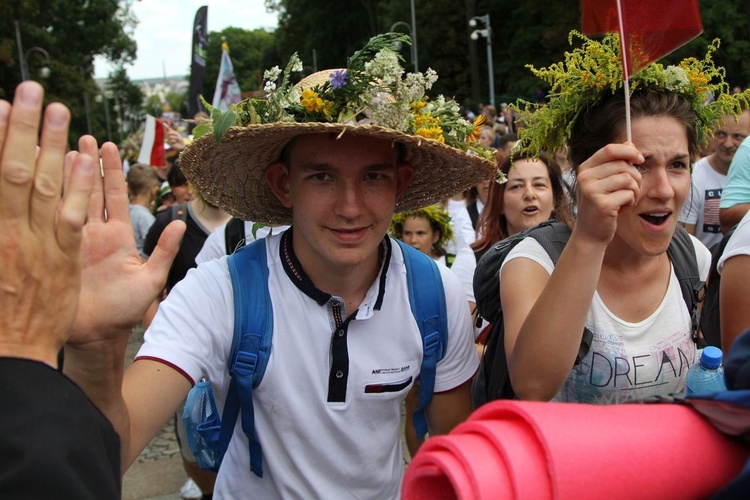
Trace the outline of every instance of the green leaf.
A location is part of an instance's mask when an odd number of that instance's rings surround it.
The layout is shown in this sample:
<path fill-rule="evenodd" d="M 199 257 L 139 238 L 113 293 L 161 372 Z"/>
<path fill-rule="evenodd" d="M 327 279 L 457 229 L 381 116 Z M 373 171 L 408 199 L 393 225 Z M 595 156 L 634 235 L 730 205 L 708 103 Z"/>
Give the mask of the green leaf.
<path fill-rule="evenodd" d="M 203 96 L 204 95 L 199 95 L 199 98 L 201 102 L 209 114 L 209 115 L 213 115 L 214 108 L 211 104 L 207 102 Z"/>
<path fill-rule="evenodd" d="M 265 224 L 258 222 L 254 222 L 252 226 L 251 232 L 252 234 L 254 239 L 257 239 L 257 231 L 263 227 L 265 227 Z"/>
<path fill-rule="evenodd" d="M 195 127 L 193 131 L 193 139 L 196 140 L 207 133 L 211 131 L 211 126 L 210 126 L 206 124 L 202 124 Z"/>
<path fill-rule="evenodd" d="M 217 144 L 221 142 L 222 139 L 231 126 L 235 125 L 238 118 L 238 113 L 231 107 L 226 111 L 214 119 L 214 134 Z M 214 112 L 219 111 L 215 109 Z"/>

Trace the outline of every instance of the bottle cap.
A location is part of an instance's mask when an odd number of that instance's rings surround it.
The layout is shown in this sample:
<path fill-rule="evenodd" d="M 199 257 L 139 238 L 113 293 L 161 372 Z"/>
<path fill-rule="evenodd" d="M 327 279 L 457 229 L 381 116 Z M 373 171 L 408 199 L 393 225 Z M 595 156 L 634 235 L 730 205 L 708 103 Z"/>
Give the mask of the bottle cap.
<path fill-rule="evenodd" d="M 708 346 L 703 349 L 701 356 L 700 363 L 705 367 L 709 369 L 716 369 L 721 365 L 722 361 L 722 352 L 719 348 L 712 346 Z"/>

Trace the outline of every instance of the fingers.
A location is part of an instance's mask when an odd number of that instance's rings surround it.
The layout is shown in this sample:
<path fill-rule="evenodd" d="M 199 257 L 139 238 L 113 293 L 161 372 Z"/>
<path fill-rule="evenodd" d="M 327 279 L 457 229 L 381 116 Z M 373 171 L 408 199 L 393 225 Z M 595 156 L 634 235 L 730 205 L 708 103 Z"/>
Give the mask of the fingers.
<path fill-rule="evenodd" d="M 88 219 L 92 222 L 102 222 L 105 220 L 104 207 L 104 201 L 103 180 L 101 174 L 95 176 L 88 207 Z M 79 139 L 79 152 L 87 155 L 91 158 L 99 159 L 99 153 L 97 143 L 95 138 L 86 134 Z"/>
<path fill-rule="evenodd" d="M 43 88 L 35 82 L 24 82 L 17 87 L 3 146 L 2 155 L 0 162 L 0 209 L 7 218 L 19 218 L 28 213 L 28 206 L 34 172 L 38 131 L 43 95 Z"/>
<path fill-rule="evenodd" d="M 73 160 L 69 168 L 70 172 L 66 188 L 66 195 L 58 215 L 56 231 L 56 237 L 59 247 L 66 253 L 77 252 L 80 246 L 83 227 L 86 220 L 88 207 L 91 197 L 91 192 L 95 183 L 95 178 L 98 173 L 98 160 L 85 154 L 69 155 Z"/>
<path fill-rule="evenodd" d="M 149 274 L 158 282 L 159 288 L 164 286 L 172 263 L 180 247 L 180 242 L 186 229 L 185 223 L 180 220 L 175 220 L 168 224 L 165 228 L 160 237 L 156 247 L 145 264 L 149 269 Z"/>
<path fill-rule="evenodd" d="M 127 188 L 118 149 L 114 144 L 108 142 L 103 145 L 101 151 L 103 167 L 104 197 L 108 220 L 117 219 L 129 222 L 129 202 L 127 192 Z"/>
<path fill-rule="evenodd" d="M 46 229 L 51 230 L 55 219 L 55 213 L 61 194 L 64 159 L 67 147 L 67 135 L 70 118 L 70 113 L 64 105 L 58 103 L 54 103 L 49 105 L 45 111 L 41 141 L 41 148 L 37 157 L 31 200 L 31 229 Z"/>
<path fill-rule="evenodd" d="M 2 152 L 3 146 L 5 142 L 5 138 L 7 131 L 9 116 L 10 116 L 11 106 L 7 101 L 0 100 L 0 152 Z"/>
<path fill-rule="evenodd" d="M 644 158 L 634 145 L 628 142 L 621 144 L 610 144 L 600 149 L 580 166 L 578 171 L 580 173 L 607 163 L 614 162 L 623 162 L 629 166 L 640 164 L 644 162 Z"/>
<path fill-rule="evenodd" d="M 63 167 L 63 197 L 65 197 L 69 187 L 70 176 L 72 171 L 72 167 L 75 160 L 79 153 L 76 151 L 69 151 L 65 156 Z"/>

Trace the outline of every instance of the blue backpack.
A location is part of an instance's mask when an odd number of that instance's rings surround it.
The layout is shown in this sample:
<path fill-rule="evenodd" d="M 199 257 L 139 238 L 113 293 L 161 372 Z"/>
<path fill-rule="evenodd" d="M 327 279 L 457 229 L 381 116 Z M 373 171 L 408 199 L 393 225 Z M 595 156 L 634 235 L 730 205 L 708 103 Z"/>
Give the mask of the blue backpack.
<path fill-rule="evenodd" d="M 186 428 L 188 444 L 200 467 L 206 470 L 217 472 L 230 441 L 241 409 L 241 426 L 249 441 L 250 468 L 258 477 L 262 477 L 262 449 L 255 427 L 252 391 L 261 383 L 270 355 L 273 330 L 273 314 L 268 285 L 268 271 L 265 239 L 260 239 L 233 253 L 227 260 L 233 285 L 235 309 L 235 325 L 228 367 L 231 379 L 223 412 L 219 417 L 209 380 L 197 382 L 188 395 L 182 417 Z M 417 435 L 420 439 L 427 433 L 425 408 L 431 401 L 434 390 L 436 363 L 444 357 L 447 344 L 447 317 L 445 296 L 440 272 L 432 258 L 399 241 L 406 266 L 411 309 L 421 333 L 424 353 L 419 378 L 418 405 L 413 417 Z"/>

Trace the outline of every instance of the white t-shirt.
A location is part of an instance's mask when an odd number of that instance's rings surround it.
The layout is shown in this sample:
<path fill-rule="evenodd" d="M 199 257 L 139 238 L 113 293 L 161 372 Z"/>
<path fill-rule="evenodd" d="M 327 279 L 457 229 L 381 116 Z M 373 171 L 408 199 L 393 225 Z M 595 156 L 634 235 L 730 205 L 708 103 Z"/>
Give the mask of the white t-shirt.
<path fill-rule="evenodd" d="M 397 243 L 386 239 L 384 265 L 356 312 L 345 312 L 342 300 L 316 289 L 298 265 L 284 234 L 266 237 L 274 331 L 271 354 L 262 384 L 253 392 L 256 428 L 263 450 L 264 478 L 257 478 L 249 469 L 248 442 L 238 423 L 216 481 L 215 498 L 398 498 L 404 469 L 400 440 L 401 404 L 419 373 L 422 356 L 421 336 L 411 312 L 402 253 Z M 204 377 L 212 382 L 220 412 L 229 383 L 226 365 L 232 341 L 234 306 L 227 256 L 204 263 L 189 272 L 161 305 L 137 357 L 159 360 L 182 372 L 191 382 Z M 465 295 L 458 279 L 445 266 L 439 266 L 446 294 L 449 334 L 446 356 L 437 364 L 435 392 L 444 392 L 457 387 L 473 377 L 478 365 Z M 345 357 L 348 373 L 335 378 L 331 368 L 336 360 L 331 346 L 343 337 L 346 344 Z M 339 400 L 330 401 L 332 387 L 340 391 Z"/>
<path fill-rule="evenodd" d="M 709 248 L 720 241 L 722 237 L 719 215 L 719 208 L 722 191 L 728 177 L 718 172 L 709 164 L 708 157 L 704 157 L 695 163 L 692 175 L 692 184 L 689 198 L 685 202 L 679 220 L 684 223 L 695 225 L 695 236 Z"/>
<path fill-rule="evenodd" d="M 227 255 L 225 238 L 226 230 L 226 224 L 218 227 L 209 235 L 199 253 L 195 259 L 196 264 L 199 265 L 207 261 L 212 260 Z M 270 234 L 279 234 L 289 228 L 289 226 L 282 226 L 274 227 L 264 226 L 258 229 L 256 233 L 256 237 L 253 237 L 252 228 L 254 222 L 248 221 L 244 221 L 244 231 L 246 244 L 267 236 Z"/>
<path fill-rule="evenodd" d="M 129 209 L 131 224 L 132 225 L 137 249 L 139 254 L 142 258 L 146 259 L 149 257 L 143 253 L 143 247 L 145 238 L 151 226 L 155 220 L 155 216 L 145 207 L 140 205 L 130 204 Z"/>
<path fill-rule="evenodd" d="M 476 237 L 471 221 L 471 219 L 465 205 L 455 201 L 448 204 L 448 211 L 451 218 L 451 223 L 454 233 L 454 240 L 446 243 L 446 251 L 456 256 L 460 249 L 473 243 Z"/>
<path fill-rule="evenodd" d="M 552 400 L 562 402 L 613 404 L 645 398 L 650 396 L 684 392 L 686 372 L 695 361 L 696 347 L 691 338 L 691 319 L 680 289 L 679 283 L 673 269 L 667 291 L 662 302 L 653 314 L 638 323 L 627 322 L 613 315 L 596 291 L 584 325 L 593 333 L 593 341 L 590 349 L 580 364 L 573 367 L 567 381 Z M 526 238 L 509 252 L 501 268 L 515 258 L 527 258 L 539 264 L 551 275 L 554 267 L 547 253 L 534 238 Z M 705 280 L 709 270 L 711 257 L 710 252 L 691 234 L 701 279 Z"/>
<path fill-rule="evenodd" d="M 469 302 L 475 302 L 475 299 L 473 285 L 473 278 L 477 263 L 475 254 L 471 247 L 466 246 L 466 247 L 460 249 L 457 254 L 451 269 L 459 278 L 463 285 Z"/>
<path fill-rule="evenodd" d="M 721 274 L 726 260 L 737 255 L 750 255 L 750 211 L 748 211 L 740 222 L 727 243 L 723 253 L 717 264 L 717 271 Z"/>

